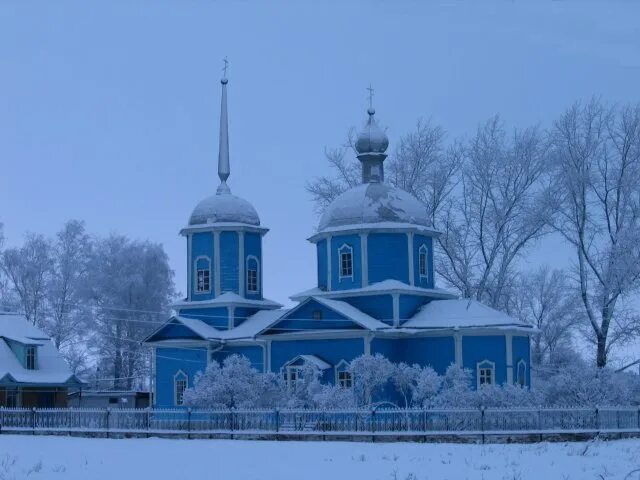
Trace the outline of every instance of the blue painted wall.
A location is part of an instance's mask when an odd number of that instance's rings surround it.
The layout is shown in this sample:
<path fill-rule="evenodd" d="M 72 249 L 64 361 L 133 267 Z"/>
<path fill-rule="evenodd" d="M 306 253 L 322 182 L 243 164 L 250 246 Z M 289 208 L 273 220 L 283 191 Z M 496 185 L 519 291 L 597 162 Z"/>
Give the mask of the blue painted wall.
<path fill-rule="evenodd" d="M 232 232 L 224 231 L 220 233 L 220 289 L 221 293 L 228 292 L 239 293 L 239 236 L 237 232 Z"/>
<path fill-rule="evenodd" d="M 370 350 L 372 355 L 378 353 L 384 356 L 391 361 L 395 363 L 403 362 L 405 357 L 404 353 L 402 350 L 402 342 L 397 339 L 383 339 L 374 337 L 371 341 Z"/>
<path fill-rule="evenodd" d="M 189 318 L 194 318 L 202 321 L 218 329 L 228 329 L 229 315 L 227 307 L 199 308 L 192 308 L 184 307 L 179 310 L 179 315 Z"/>
<path fill-rule="evenodd" d="M 331 257 L 332 261 L 331 276 L 331 290 L 344 290 L 354 288 L 359 288 L 362 286 L 361 269 L 361 241 L 359 235 L 342 235 L 331 238 Z M 340 247 L 345 244 L 349 245 L 353 250 L 352 258 L 353 260 L 353 279 L 349 278 L 339 279 L 340 269 L 340 257 L 338 252 Z"/>
<path fill-rule="evenodd" d="M 420 307 L 426 303 L 425 298 L 420 296 L 404 295 L 400 295 L 399 300 L 399 316 L 402 324 L 402 320 L 406 320 L 410 318 L 417 312 Z"/>
<path fill-rule="evenodd" d="M 252 367 L 260 372 L 264 372 L 264 360 L 263 355 L 264 355 L 262 346 L 258 345 L 236 346 L 232 346 L 226 345 L 220 350 L 213 349 L 212 355 L 212 359 L 222 364 L 225 358 L 235 354 L 247 357 L 250 360 Z"/>
<path fill-rule="evenodd" d="M 440 337 L 421 337 L 399 340 L 399 347 L 404 354 L 403 361 L 409 364 L 417 363 L 422 366 L 431 366 L 438 374 L 443 375 L 448 367 L 455 362 L 455 344 L 453 336 L 444 336 Z"/>
<path fill-rule="evenodd" d="M 258 310 L 257 308 L 237 307 L 234 310 L 234 326 L 237 326 L 243 323 L 249 317 L 257 312 Z"/>
<path fill-rule="evenodd" d="M 374 318 L 388 324 L 393 324 L 393 300 L 391 294 L 384 294 L 382 295 L 374 295 L 347 297 L 341 298 L 339 299 L 348 303 Z"/>
<path fill-rule="evenodd" d="M 246 269 L 247 257 L 252 255 L 258 258 L 259 267 L 258 269 L 259 273 L 258 292 L 247 292 L 246 289 L 247 276 L 245 271 L 244 279 L 245 285 L 245 297 L 253 299 L 262 299 L 263 286 L 262 285 L 263 272 L 262 251 L 262 236 L 257 233 L 245 232 L 244 237 L 244 251 L 245 257 L 244 264 Z"/>
<path fill-rule="evenodd" d="M 284 364 L 301 354 L 308 354 L 315 355 L 333 366 L 337 365 L 342 359 L 348 362 L 364 353 L 364 340 L 361 338 L 354 339 L 312 340 L 278 341 L 273 341 L 271 345 L 271 371 L 279 374 Z M 323 382 L 335 383 L 335 369 L 330 367 L 323 377 Z"/>
<path fill-rule="evenodd" d="M 317 243 L 316 247 L 317 259 L 317 264 L 318 286 L 320 289 L 325 290 L 327 289 L 327 240 L 322 240 Z"/>
<path fill-rule="evenodd" d="M 148 341 L 156 341 L 168 339 L 196 339 L 200 340 L 201 338 L 191 330 L 186 327 L 182 324 L 178 323 L 174 321 L 164 327 L 151 337 Z"/>
<path fill-rule="evenodd" d="M 496 381 L 497 384 L 503 384 L 506 380 L 506 345 L 505 336 L 462 336 L 463 356 L 463 366 L 472 371 L 472 384 L 474 388 L 477 384 L 477 363 L 487 359 L 495 363 Z"/>
<path fill-rule="evenodd" d="M 519 360 L 524 360 L 526 364 L 526 385 L 531 386 L 530 367 L 530 352 L 529 337 L 525 336 L 514 336 L 512 339 L 513 371 L 513 380 L 514 384 L 517 380 L 517 365 Z"/>
<path fill-rule="evenodd" d="M 193 347 L 189 349 L 169 348 L 160 347 L 156 349 L 156 390 L 155 405 L 158 407 L 175 407 L 174 394 L 174 376 L 181 369 L 188 377 L 188 387 L 193 387 L 196 373 L 205 371 L 207 364 L 207 348 L 197 348 Z"/>
<path fill-rule="evenodd" d="M 395 279 L 409 284 L 408 247 L 407 235 L 403 233 L 370 233 L 367 238 L 368 246 L 368 279 L 370 284 L 389 279 Z"/>
<path fill-rule="evenodd" d="M 214 298 L 215 292 L 214 294 L 215 277 L 214 279 L 215 270 L 213 265 L 214 259 L 213 232 L 200 232 L 192 234 L 191 259 L 191 268 L 192 274 L 190 279 L 191 285 L 192 299 L 196 301 L 208 300 Z M 210 293 L 196 293 L 196 287 L 195 260 L 200 256 L 205 256 L 209 258 L 211 262 L 210 283 Z"/>
<path fill-rule="evenodd" d="M 304 302 L 290 311 L 266 333 L 270 334 L 289 333 L 293 331 L 311 330 L 362 329 L 359 325 L 342 315 L 312 299 Z M 320 311 L 322 316 L 321 320 L 314 320 L 314 311 Z"/>
<path fill-rule="evenodd" d="M 431 237 L 420 235 L 414 235 L 413 245 L 414 253 L 413 251 L 414 271 L 414 284 L 423 288 L 434 288 L 433 250 L 433 245 Z M 427 262 L 428 272 L 428 278 L 421 278 L 419 274 L 419 249 L 424 244 L 428 250 Z"/>

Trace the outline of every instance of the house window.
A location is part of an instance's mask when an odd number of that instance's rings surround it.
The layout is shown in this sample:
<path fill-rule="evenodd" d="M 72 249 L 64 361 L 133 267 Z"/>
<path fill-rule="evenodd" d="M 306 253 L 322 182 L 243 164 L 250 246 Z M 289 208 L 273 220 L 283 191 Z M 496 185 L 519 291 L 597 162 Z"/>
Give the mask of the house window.
<path fill-rule="evenodd" d="M 524 360 L 520 360 L 517 365 L 517 383 L 523 388 L 526 384 L 526 364 Z"/>
<path fill-rule="evenodd" d="M 313 313 L 313 319 L 316 320 L 320 320 L 323 318 L 321 310 L 314 310 Z"/>
<path fill-rule="evenodd" d="M 257 257 L 253 256 L 249 256 L 247 259 L 247 288 L 246 286 L 248 292 L 258 292 L 259 288 L 259 280 L 258 282 L 259 274 L 259 265 Z"/>
<path fill-rule="evenodd" d="M 340 267 L 340 278 L 353 278 L 353 250 L 351 246 L 345 244 L 340 247 L 339 251 Z"/>
<path fill-rule="evenodd" d="M 18 391 L 16 390 L 7 390 L 6 393 L 6 407 L 9 408 L 18 408 Z"/>
<path fill-rule="evenodd" d="M 353 378 L 351 372 L 344 370 L 346 371 L 339 371 L 338 374 L 338 385 L 343 388 L 351 388 L 353 385 Z"/>
<path fill-rule="evenodd" d="M 180 371 L 174 376 L 175 403 L 175 405 L 179 406 L 183 405 L 184 401 L 184 393 L 188 386 L 188 377 L 184 372 Z"/>
<path fill-rule="evenodd" d="M 297 366 L 287 366 L 284 371 L 284 379 L 287 386 L 291 389 L 295 390 L 297 386 L 298 382 L 302 377 L 302 368 Z"/>
<path fill-rule="evenodd" d="M 428 252 L 427 247 L 423 244 L 419 249 L 419 273 L 420 277 L 428 277 Z"/>
<path fill-rule="evenodd" d="M 28 370 L 35 370 L 36 368 L 36 347 L 34 346 L 26 346 L 25 357 L 26 355 L 25 368 Z"/>
<path fill-rule="evenodd" d="M 478 387 L 485 385 L 491 385 L 495 384 L 495 363 L 486 360 L 477 364 L 477 371 Z"/>
<path fill-rule="evenodd" d="M 206 293 L 210 292 L 211 288 L 211 272 L 210 259 L 207 257 L 199 257 L 196 260 L 196 293 Z"/>

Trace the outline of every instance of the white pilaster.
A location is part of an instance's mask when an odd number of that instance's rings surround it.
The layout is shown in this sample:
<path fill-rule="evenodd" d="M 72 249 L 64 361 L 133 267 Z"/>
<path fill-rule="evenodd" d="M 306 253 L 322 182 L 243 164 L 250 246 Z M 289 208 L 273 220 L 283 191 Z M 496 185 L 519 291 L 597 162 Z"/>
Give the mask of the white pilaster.
<path fill-rule="evenodd" d="M 462 338 L 462 334 L 458 332 L 454 333 L 455 354 L 455 365 L 462 368 L 463 364 L 463 357 Z"/>
<path fill-rule="evenodd" d="M 238 291 L 240 296 L 245 297 L 245 264 L 244 239 L 244 231 L 238 232 L 239 246 L 238 273 L 239 271 L 239 286 Z"/>
<path fill-rule="evenodd" d="M 214 273 L 215 297 L 218 297 L 220 295 L 221 287 L 220 270 L 221 272 L 220 263 L 220 231 L 214 231 L 214 247 L 213 245 L 214 253 L 213 257 L 214 259 Z"/>
<path fill-rule="evenodd" d="M 513 344 L 512 339 L 512 335 L 513 334 L 509 333 L 505 335 L 506 347 L 506 364 L 507 384 L 513 384 L 513 352 L 512 348 Z"/>
<path fill-rule="evenodd" d="M 364 342 L 364 354 L 366 355 L 370 355 L 371 353 L 371 347 L 372 335 L 368 334 L 363 338 Z"/>
<path fill-rule="evenodd" d="M 394 327 L 398 327 L 400 323 L 399 302 L 399 294 L 395 293 L 393 295 L 392 293 L 393 307 L 393 323 Z"/>
<path fill-rule="evenodd" d="M 228 328 L 230 329 L 234 328 L 235 324 L 235 306 L 229 306 L 228 309 Z"/>
<path fill-rule="evenodd" d="M 414 235 L 413 232 L 408 232 L 407 236 L 408 242 L 408 265 L 409 269 L 408 272 L 409 282 L 412 287 L 415 283 L 414 275 L 415 276 L 413 244 Z"/>
<path fill-rule="evenodd" d="M 264 364 L 265 372 L 270 372 L 271 370 L 271 345 L 272 341 L 267 339 L 265 347 L 265 360 Z"/>
<path fill-rule="evenodd" d="M 187 234 L 187 264 L 188 262 L 187 269 L 187 277 L 188 281 L 187 290 L 187 300 L 190 301 L 192 300 L 192 288 L 194 279 L 193 276 L 193 269 L 192 246 L 192 234 Z"/>
<path fill-rule="evenodd" d="M 331 242 L 332 238 L 330 234 L 326 239 L 327 245 L 327 290 L 330 291 L 332 290 L 332 258 L 331 249 L 332 251 Z"/>
<path fill-rule="evenodd" d="M 361 269 L 362 287 L 368 286 L 368 233 L 360 233 L 361 247 Z"/>

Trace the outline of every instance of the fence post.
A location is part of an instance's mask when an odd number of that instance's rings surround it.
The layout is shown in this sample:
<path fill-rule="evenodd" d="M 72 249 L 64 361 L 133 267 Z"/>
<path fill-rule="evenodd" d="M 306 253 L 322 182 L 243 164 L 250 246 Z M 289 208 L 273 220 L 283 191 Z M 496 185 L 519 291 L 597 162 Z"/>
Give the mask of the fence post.
<path fill-rule="evenodd" d="M 147 407 L 146 409 L 146 413 L 145 418 L 146 416 L 145 422 L 146 420 L 147 439 L 148 438 L 150 434 L 151 424 L 151 407 Z"/>
<path fill-rule="evenodd" d="M 481 434 L 482 444 L 486 443 L 485 442 L 485 407 L 483 406 L 480 407 L 481 413 L 481 428 L 482 436 Z"/>
<path fill-rule="evenodd" d="M 422 422 L 423 431 L 426 433 L 427 429 L 427 409 L 423 409 Z"/>
<path fill-rule="evenodd" d="M 375 415 L 376 411 L 374 407 L 370 412 L 371 414 L 370 427 L 371 433 L 375 433 L 376 430 L 375 425 Z M 374 440 L 374 437 L 372 437 L 372 440 Z"/>
<path fill-rule="evenodd" d="M 279 431 L 279 427 L 280 415 L 279 408 L 276 407 L 274 411 L 275 415 L 275 432 L 278 433 Z M 640 411 L 639 412 L 640 414 Z"/>
<path fill-rule="evenodd" d="M 32 407 L 31 412 L 31 420 L 32 434 L 35 435 L 36 421 L 36 408 L 34 407 Z"/>
<path fill-rule="evenodd" d="M 192 415 L 192 410 L 193 409 L 189 408 L 187 410 L 187 439 L 190 439 L 190 435 L 192 427 L 191 423 Z"/>
<path fill-rule="evenodd" d="M 600 429 L 600 421 L 599 408 L 596 407 L 595 410 L 595 424 L 597 433 L 599 433 Z"/>
<path fill-rule="evenodd" d="M 106 410 L 106 430 L 107 438 L 109 438 L 110 424 L 110 420 L 111 410 L 108 406 Z"/>

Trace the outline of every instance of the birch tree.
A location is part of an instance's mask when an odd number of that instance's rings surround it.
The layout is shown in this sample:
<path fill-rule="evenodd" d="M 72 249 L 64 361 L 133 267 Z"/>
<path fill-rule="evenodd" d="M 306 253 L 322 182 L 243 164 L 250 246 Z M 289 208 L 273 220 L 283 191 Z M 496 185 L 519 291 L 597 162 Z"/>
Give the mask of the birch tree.
<path fill-rule="evenodd" d="M 556 186 L 558 214 L 554 226 L 572 247 L 575 256 L 577 284 L 582 304 L 592 334 L 590 338 L 595 345 L 596 363 L 600 368 L 605 366 L 612 348 L 635 336 L 638 332 L 638 315 L 628 307 L 629 297 L 638 290 L 640 273 L 640 126 L 640 105 L 610 108 L 595 99 L 587 104 L 575 104 L 563 113 L 554 125 L 552 133 L 553 157 L 556 168 Z"/>

